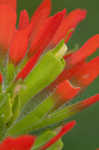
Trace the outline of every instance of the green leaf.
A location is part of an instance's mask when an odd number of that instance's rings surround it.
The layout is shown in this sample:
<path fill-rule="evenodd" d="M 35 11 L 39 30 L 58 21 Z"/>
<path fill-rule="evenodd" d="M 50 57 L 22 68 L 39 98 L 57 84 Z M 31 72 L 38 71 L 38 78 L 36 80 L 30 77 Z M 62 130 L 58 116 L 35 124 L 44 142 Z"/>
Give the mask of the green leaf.
<path fill-rule="evenodd" d="M 64 108 L 65 109 L 60 110 L 48 115 L 47 118 L 44 119 L 36 124 L 37 125 L 32 126 L 33 131 L 43 129 L 41 128 L 45 128 L 53 125 L 59 124 L 59 123 L 64 121 L 73 115 L 77 113 L 78 112 L 74 111 L 71 109 L 73 105 L 69 106 Z"/>
<path fill-rule="evenodd" d="M 49 99 L 48 99 L 46 100 L 45 100 L 39 105 L 33 110 L 35 111 L 33 111 L 28 114 L 23 118 L 21 120 L 17 120 L 12 126 L 12 127 L 8 129 L 7 135 L 10 136 L 8 135 L 12 136 L 14 135 L 14 136 L 27 133 L 33 130 L 32 126 L 33 126 L 35 125 L 46 117 L 53 107 L 54 106 L 54 102 Z"/>
<path fill-rule="evenodd" d="M 14 78 L 15 76 L 15 68 L 14 64 L 10 63 L 9 63 L 7 67 L 6 76 L 6 80 L 5 81 L 7 86 Z"/>
<path fill-rule="evenodd" d="M 12 123 L 16 120 L 19 115 L 20 111 L 20 100 L 18 96 L 16 96 L 14 100 L 12 108 L 13 116 L 12 116 L 10 121 L 8 123 L 8 127 L 11 126 Z"/>
<path fill-rule="evenodd" d="M 0 106 L 0 116 L 6 124 L 8 121 L 9 121 L 13 114 L 12 111 L 12 106 L 10 94 L 8 94 L 10 93 L 6 94 L 3 100 L 1 105 Z"/>
<path fill-rule="evenodd" d="M 0 141 L 3 139 L 6 132 L 6 126 L 4 122 L 2 117 L 0 117 Z"/>

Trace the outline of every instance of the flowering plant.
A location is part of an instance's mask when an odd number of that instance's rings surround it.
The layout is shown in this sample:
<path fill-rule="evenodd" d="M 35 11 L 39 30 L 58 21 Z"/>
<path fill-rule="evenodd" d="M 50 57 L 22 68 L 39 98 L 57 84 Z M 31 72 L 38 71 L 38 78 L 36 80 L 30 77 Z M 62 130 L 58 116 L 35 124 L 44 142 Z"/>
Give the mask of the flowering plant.
<path fill-rule="evenodd" d="M 99 34 L 96 35 L 89 39 L 80 49 L 76 50 L 68 50 L 67 43 L 70 38 L 75 30 L 78 24 L 85 19 L 86 15 L 86 10 L 77 9 L 73 11 L 69 14 L 67 14 L 65 9 L 58 13 L 53 16 L 49 17 L 51 9 L 51 0 L 44 0 L 41 4 L 37 9 L 34 14 L 30 21 L 27 11 L 23 10 L 20 15 L 19 23 L 16 29 L 16 0 L 0 0 L 0 17 L 1 21 L 0 28 L 0 67 L 1 71 L 0 78 L 0 140 L 2 141 L 0 145 L 0 150 L 44 150 L 48 149 L 51 150 L 62 149 L 63 145 L 62 141 L 58 140 L 66 133 L 73 128 L 76 122 L 72 121 L 66 124 L 65 123 L 68 118 L 86 108 L 99 101 L 99 93 L 83 101 L 78 102 L 75 104 L 71 104 L 68 102 L 75 97 L 93 82 L 97 77 L 99 73 L 99 57 L 97 57 L 88 62 L 86 61 L 87 57 L 94 53 L 99 46 Z M 32 136 L 32 134 L 36 136 Z"/>

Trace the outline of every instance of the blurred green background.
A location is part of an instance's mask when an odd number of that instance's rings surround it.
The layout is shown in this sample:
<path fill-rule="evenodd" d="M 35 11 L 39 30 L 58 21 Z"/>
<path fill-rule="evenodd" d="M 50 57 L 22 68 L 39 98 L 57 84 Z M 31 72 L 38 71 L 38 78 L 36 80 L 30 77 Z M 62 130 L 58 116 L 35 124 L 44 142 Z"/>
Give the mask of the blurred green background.
<path fill-rule="evenodd" d="M 96 148 L 99 148 L 99 103 L 98 103 L 93 106 L 82 112 L 78 115 L 77 115 L 70 119 L 74 119 L 77 120 L 77 126 L 63 138 L 65 144 L 64 149 L 65 150 L 96 150 Z M 62 8 L 66 8 L 68 13 L 74 9 L 79 8 L 85 8 L 87 11 L 87 18 L 79 25 L 71 39 L 69 43 L 68 44 L 69 47 L 73 47 L 76 45 L 74 44 L 79 44 L 79 46 L 83 45 L 84 42 L 89 38 L 97 33 L 99 33 L 99 0 L 52 0 L 52 15 L 58 11 L 64 9 Z M 22 9 L 26 9 L 29 13 L 30 18 L 37 7 L 40 4 L 41 0 L 18 0 L 18 16 L 19 18 L 19 14 Z M 86 91 L 76 99 L 75 100 L 75 101 L 84 99 L 85 98 L 95 94 L 99 92 L 99 77 L 94 83 L 86 89 Z M 97 50 L 97 51 L 91 58 L 97 56 L 95 55 L 99 55 L 99 50 Z"/>

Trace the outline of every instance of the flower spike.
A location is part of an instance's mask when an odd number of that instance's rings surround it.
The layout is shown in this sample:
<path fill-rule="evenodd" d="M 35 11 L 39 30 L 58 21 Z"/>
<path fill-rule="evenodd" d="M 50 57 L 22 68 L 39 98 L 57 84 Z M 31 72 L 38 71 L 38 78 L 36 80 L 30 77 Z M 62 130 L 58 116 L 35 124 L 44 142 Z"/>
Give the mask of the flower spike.
<path fill-rule="evenodd" d="M 99 94 L 78 102 L 71 104 L 71 100 L 75 97 L 81 92 L 90 84 L 96 79 L 99 74 L 99 55 L 88 62 L 86 58 L 96 51 L 99 47 L 99 34 L 95 35 L 90 39 L 77 51 L 78 47 L 75 48 L 68 51 L 67 43 L 79 23 L 85 19 L 86 15 L 86 10 L 80 9 L 74 10 L 67 15 L 66 9 L 64 9 L 53 16 L 50 16 L 51 8 L 51 0 L 42 0 L 42 2 L 36 10 L 29 21 L 29 16 L 27 10 L 22 10 L 20 14 L 18 27 L 16 29 L 16 6 L 17 0 L 0 0 L 0 69 L 0 138 L 0 150 L 37 150 L 58 149 L 56 148 L 62 149 L 63 145 L 61 138 L 65 134 L 73 128 L 76 123 L 74 120 L 64 125 L 65 121 L 72 116 L 85 109 L 97 102 L 99 102 Z M 27 134 L 32 133 L 38 133 L 38 137 L 29 135 Z M 16 136 L 20 135 L 20 137 Z"/>

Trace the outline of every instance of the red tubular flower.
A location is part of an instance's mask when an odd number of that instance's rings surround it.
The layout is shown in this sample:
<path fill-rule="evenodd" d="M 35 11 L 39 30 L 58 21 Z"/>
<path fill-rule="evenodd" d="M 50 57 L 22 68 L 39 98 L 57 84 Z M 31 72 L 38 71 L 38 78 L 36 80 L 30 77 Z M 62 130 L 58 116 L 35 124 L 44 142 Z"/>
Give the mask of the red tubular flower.
<path fill-rule="evenodd" d="M 2 4 L 0 6 L 0 20 L 2 23 L 0 25 L 0 48 L 2 48 L 2 53 L 8 52 L 7 51 L 11 43 L 12 38 L 15 30 L 16 24 L 16 11 L 12 8 L 8 6 L 10 5 Z"/>
<path fill-rule="evenodd" d="M 86 10 L 83 10 L 77 9 L 73 11 L 69 14 L 69 15 L 65 17 L 56 33 L 51 43 L 53 45 L 57 45 L 60 40 L 66 37 L 66 35 L 70 32 L 70 33 L 67 39 L 66 38 L 66 42 L 67 42 L 72 34 L 73 30 L 75 30 L 76 26 L 83 20 L 85 19 L 86 15 Z M 71 33 L 70 31 L 71 29 L 72 31 Z"/>
<path fill-rule="evenodd" d="M 71 66 L 76 64 L 84 60 L 89 56 L 96 51 L 97 48 L 99 48 L 99 34 L 98 34 L 94 36 L 87 41 L 79 50 L 74 53 L 69 57 L 68 58 L 67 60 L 68 66 Z"/>
<path fill-rule="evenodd" d="M 60 130 L 60 132 L 53 138 L 41 148 L 39 149 L 42 150 L 47 150 L 47 148 L 48 148 L 56 142 L 65 134 L 73 128 L 76 123 L 77 122 L 73 121 L 68 123 Z"/>
<path fill-rule="evenodd" d="M 18 28 L 21 29 L 23 29 L 29 25 L 29 18 L 28 14 L 26 10 L 22 10 L 24 11 L 21 11 L 20 15 Z"/>

